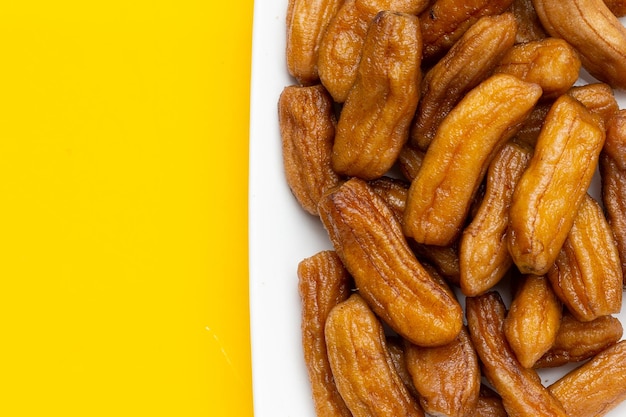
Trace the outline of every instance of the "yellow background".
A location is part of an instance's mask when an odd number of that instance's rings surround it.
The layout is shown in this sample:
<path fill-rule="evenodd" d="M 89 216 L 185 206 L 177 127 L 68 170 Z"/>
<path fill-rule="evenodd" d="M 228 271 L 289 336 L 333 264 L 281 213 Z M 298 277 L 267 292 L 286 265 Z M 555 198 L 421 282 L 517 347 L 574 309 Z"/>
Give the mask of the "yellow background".
<path fill-rule="evenodd" d="M 253 0 L 231 2 L 178 0 L 162 1 L 5 1 L 0 9 L 0 416 L 252 416 L 247 277 L 247 180 L 250 58 Z"/>

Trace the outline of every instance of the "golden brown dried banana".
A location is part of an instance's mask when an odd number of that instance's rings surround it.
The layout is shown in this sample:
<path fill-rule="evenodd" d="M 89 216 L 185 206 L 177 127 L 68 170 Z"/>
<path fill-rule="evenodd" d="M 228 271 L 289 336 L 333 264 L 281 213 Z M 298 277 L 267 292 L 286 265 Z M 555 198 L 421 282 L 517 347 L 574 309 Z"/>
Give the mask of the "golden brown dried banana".
<path fill-rule="evenodd" d="M 620 312 L 622 302 L 622 286 L 623 278 L 619 254 L 613 234 L 604 216 L 602 208 L 592 197 L 587 194 L 579 208 L 573 225 L 569 232 L 566 240 L 552 267 L 548 271 L 547 275 L 557 295 L 572 314 L 581 321 L 589 321 L 601 316 Z"/>
<path fill-rule="evenodd" d="M 495 68 L 494 73 L 506 73 L 516 76 L 525 81 L 535 83 L 541 86 L 543 93 L 542 99 L 553 99 L 565 93 L 572 87 L 579 77 L 581 63 L 577 53 L 565 40 L 549 37 L 543 39 L 515 45 L 505 55 Z"/>
<path fill-rule="evenodd" d="M 436 282 L 416 259 L 404 237 L 399 223 L 385 201 L 362 180 L 353 178 L 325 195 L 320 202 L 319 209 L 320 217 L 338 254 L 355 281 L 360 293 L 384 321 L 401 336 L 418 345 L 427 346 L 439 346 L 450 342 L 456 338 L 462 327 L 462 310 L 457 300 L 441 285 Z"/>
<path fill-rule="evenodd" d="M 315 83 L 319 80 L 317 67 L 319 47 L 327 26 L 342 4 L 344 0 L 289 0 L 288 5 L 286 19 L 287 32 L 286 37 L 286 52 L 287 68 L 290 74 L 302 84 L 307 85 Z"/>
<path fill-rule="evenodd" d="M 470 224 L 466 226 L 461 236 L 459 250 L 460 284 L 462 292 L 467 296 L 476 296 L 489 290 L 503 278 L 513 263 L 508 250 L 506 236 L 509 220 L 509 208 L 513 192 L 518 181 L 527 166 L 532 154 L 532 149 L 525 145 L 510 140 L 502 149 L 490 164 L 486 179 L 486 190 L 478 209 Z"/>
<path fill-rule="evenodd" d="M 425 412 L 434 416 L 460 417 L 473 416 L 477 405 L 481 384 L 481 374 L 477 356 L 466 328 L 463 328 L 457 338 L 452 342 L 444 346 L 431 348 L 419 347 L 409 343 L 405 344 L 406 365 L 419 396 L 420 403 Z"/>
<path fill-rule="evenodd" d="M 405 234 L 420 243 L 445 246 L 450 244 L 459 236 L 475 193 L 481 183 L 491 161 L 507 140 L 514 134 L 531 110 L 541 95 L 541 89 L 538 85 L 524 82 L 513 76 L 499 73 L 485 80 L 467 94 L 442 122 L 425 155 L 422 166 L 410 187 L 403 223 Z"/>
<path fill-rule="evenodd" d="M 421 35 L 417 16 L 396 12 L 383 11 L 376 16 L 369 27 L 363 49 L 357 78 L 347 97 L 338 122 L 332 154 L 332 164 L 335 171 L 342 174 L 369 180 L 383 176 L 392 167 L 404 145 L 408 141 L 410 124 L 419 100 L 419 85 L 421 78 Z"/>
<path fill-rule="evenodd" d="M 391 416 L 424 417 L 424 414 L 416 400 L 412 397 L 396 371 L 386 345 L 385 336 L 383 327 L 366 302 L 357 294 L 352 294 L 349 299 L 336 306 L 329 315 L 325 327 L 325 333 L 329 360 L 337 388 L 354 417 L 386 417 Z"/>
<path fill-rule="evenodd" d="M 331 162 L 332 147 L 335 133 L 336 118 L 334 114 L 332 100 L 322 85 L 308 87 L 292 86 L 286 87 L 280 95 L 278 109 L 282 148 L 283 164 L 287 183 L 298 202 L 310 214 L 317 215 L 317 205 L 321 196 L 326 190 L 335 186 L 340 182 L 340 176 L 332 169 Z"/>
<path fill-rule="evenodd" d="M 544 275 L 554 263 L 574 221 L 578 208 L 585 197 L 598 162 L 599 154 L 605 141 L 605 133 L 599 116 L 593 115 L 578 101 L 567 95 L 563 95 L 556 100 L 547 115 L 536 144 L 534 153 L 528 167 L 520 179 L 514 192 L 509 213 L 508 247 L 514 262 L 523 274 Z"/>
<path fill-rule="evenodd" d="M 606 130 L 607 134 L 605 145 L 601 153 L 600 164 L 602 199 L 609 224 L 614 235 L 619 253 L 621 267 L 625 286 L 626 284 L 626 108 L 618 112 L 608 121 Z"/>
<path fill-rule="evenodd" d="M 336 387 L 328 359 L 324 330 L 325 324 L 330 311 L 338 304 L 346 300 L 350 295 L 352 280 L 334 251 L 322 251 L 300 262 L 297 270 L 299 282 L 298 286 L 302 307 L 301 320 L 302 342 L 305 362 L 309 379 L 317 417 L 352 417 Z"/>
<path fill-rule="evenodd" d="M 558 367 L 573 362 L 578 362 L 589 359 L 602 351 L 618 342 L 623 337 L 623 327 L 618 318 L 611 316 L 603 316 L 588 322 L 581 322 L 572 315 L 566 312 L 563 316 L 554 344 L 547 353 L 535 363 L 534 368 Z"/>
<path fill-rule="evenodd" d="M 620 403 L 626 399 L 626 341 L 622 341 L 601 352 L 588 362 L 567 374 L 549 387 L 549 391 L 560 401 L 569 416 L 584 417 L 590 417 L 603 416 Z"/>
<path fill-rule="evenodd" d="M 530 368 L 552 347 L 555 342 L 561 322 L 562 306 L 553 291 L 548 280 L 542 276 L 527 275 L 523 277 L 523 280 L 514 297 L 504 323 L 504 332 L 508 343 L 523 367 Z"/>

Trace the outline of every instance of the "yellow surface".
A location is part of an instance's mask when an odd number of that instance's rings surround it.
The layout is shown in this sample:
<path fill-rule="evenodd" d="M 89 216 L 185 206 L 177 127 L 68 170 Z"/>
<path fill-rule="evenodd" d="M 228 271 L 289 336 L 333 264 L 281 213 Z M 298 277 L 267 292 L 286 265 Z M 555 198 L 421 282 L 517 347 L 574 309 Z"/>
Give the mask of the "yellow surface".
<path fill-rule="evenodd" d="M 180 0 L 57 1 L 5 1 L 0 9 L 0 416 L 252 416 L 247 278 L 247 172 L 250 47 L 253 1 L 224 2 Z"/>

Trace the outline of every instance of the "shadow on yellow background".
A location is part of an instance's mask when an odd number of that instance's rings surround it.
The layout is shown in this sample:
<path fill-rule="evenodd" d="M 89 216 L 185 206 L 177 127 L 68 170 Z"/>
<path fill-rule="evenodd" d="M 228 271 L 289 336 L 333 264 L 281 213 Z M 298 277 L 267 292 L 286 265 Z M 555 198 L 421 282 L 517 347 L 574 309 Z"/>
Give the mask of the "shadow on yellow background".
<path fill-rule="evenodd" d="M 247 277 L 247 200 L 250 51 L 253 1 L 233 2 L 188 1 L 109 1 L 7 2 L 0 11 L 0 311 L 0 416 L 252 416 Z"/>

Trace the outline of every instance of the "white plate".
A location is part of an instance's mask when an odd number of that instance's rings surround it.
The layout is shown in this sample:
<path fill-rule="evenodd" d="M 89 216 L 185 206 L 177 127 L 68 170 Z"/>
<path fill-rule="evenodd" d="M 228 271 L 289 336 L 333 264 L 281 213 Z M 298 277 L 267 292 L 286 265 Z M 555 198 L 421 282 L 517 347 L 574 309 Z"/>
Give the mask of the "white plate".
<path fill-rule="evenodd" d="M 254 405 L 255 417 L 315 417 L 300 341 L 300 303 L 298 294 L 296 269 L 299 262 L 321 250 L 332 248 L 325 231 L 318 219 L 307 214 L 300 208 L 287 187 L 283 173 L 280 137 L 277 116 L 277 101 L 284 87 L 294 83 L 286 71 L 285 52 L 285 19 L 287 0 L 255 0 L 253 37 L 250 132 L 249 225 L 250 308 Z M 626 402 L 607 415 L 611 417 L 626 416 Z M 541 373 L 545 383 L 549 383 L 561 374 L 550 371 Z M 626 107 L 626 95 L 618 93 L 619 107 Z M 619 316 L 622 323 L 626 323 L 626 305 Z M 597 181 L 591 186 L 597 189 Z"/>

